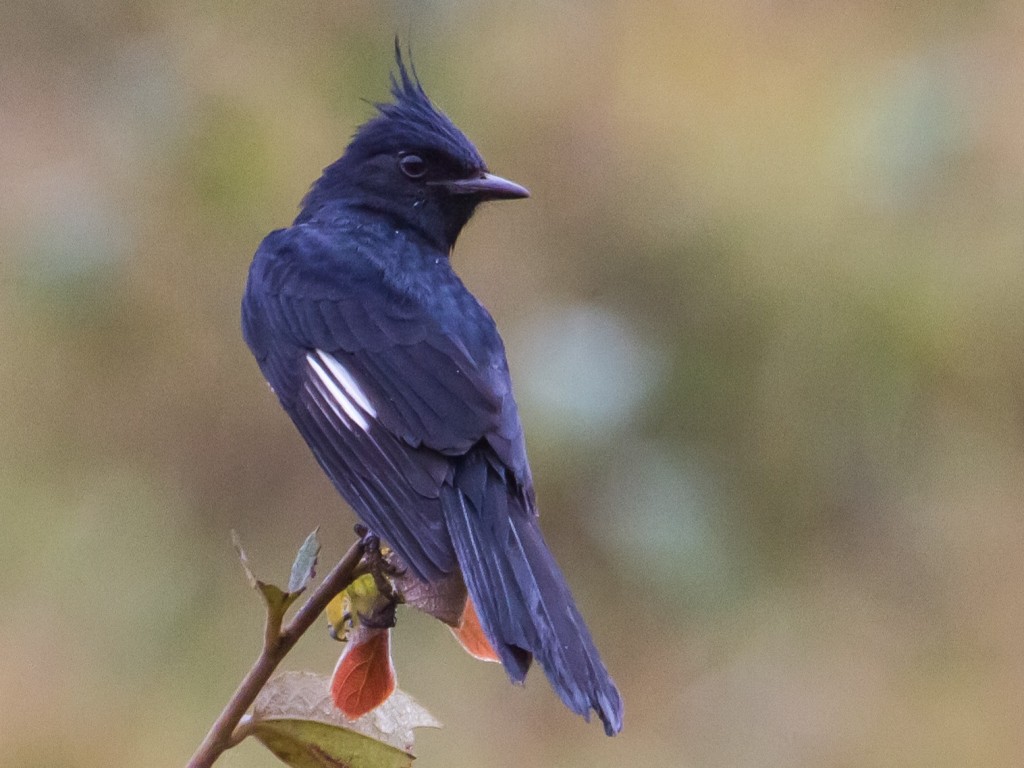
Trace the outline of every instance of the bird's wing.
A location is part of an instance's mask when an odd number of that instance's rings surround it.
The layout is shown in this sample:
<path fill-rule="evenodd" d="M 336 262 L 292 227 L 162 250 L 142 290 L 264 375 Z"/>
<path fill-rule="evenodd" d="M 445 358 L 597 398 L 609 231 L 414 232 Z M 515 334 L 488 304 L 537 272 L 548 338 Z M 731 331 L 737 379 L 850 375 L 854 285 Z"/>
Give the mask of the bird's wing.
<path fill-rule="evenodd" d="M 484 440 L 525 486 L 529 484 L 529 473 L 504 353 L 490 318 L 458 283 L 454 289 L 465 306 L 443 317 L 381 278 L 366 254 L 352 253 L 342 260 L 337 244 L 306 228 L 296 227 L 269 235 L 256 255 L 242 312 L 247 338 L 273 388 L 336 487 L 371 528 L 388 541 L 423 578 L 452 571 L 454 556 L 439 504 L 440 489 L 453 470 L 453 460 Z M 358 238 L 339 247 L 360 249 Z M 339 262 L 349 268 L 338 274 Z"/>

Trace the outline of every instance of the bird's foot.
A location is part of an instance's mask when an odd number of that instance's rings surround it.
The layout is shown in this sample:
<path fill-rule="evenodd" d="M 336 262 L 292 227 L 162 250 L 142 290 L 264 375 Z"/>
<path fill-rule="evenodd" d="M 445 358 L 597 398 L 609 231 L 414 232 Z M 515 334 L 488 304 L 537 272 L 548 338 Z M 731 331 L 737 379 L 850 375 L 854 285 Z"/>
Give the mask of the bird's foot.
<path fill-rule="evenodd" d="M 360 611 L 359 616 L 362 623 L 375 628 L 393 627 L 395 623 L 395 606 L 402 601 L 389 577 L 396 575 L 401 571 L 393 563 L 390 557 L 392 553 L 386 547 L 382 548 L 380 538 L 363 524 L 356 524 L 355 533 L 360 537 L 364 551 L 359 571 L 372 575 L 378 595 L 378 600 L 372 611 L 365 614 Z"/>
<path fill-rule="evenodd" d="M 359 537 L 365 552 L 367 552 L 375 550 L 379 552 L 380 546 L 380 540 L 378 536 L 361 523 L 357 523 L 354 527 L 355 534 Z"/>

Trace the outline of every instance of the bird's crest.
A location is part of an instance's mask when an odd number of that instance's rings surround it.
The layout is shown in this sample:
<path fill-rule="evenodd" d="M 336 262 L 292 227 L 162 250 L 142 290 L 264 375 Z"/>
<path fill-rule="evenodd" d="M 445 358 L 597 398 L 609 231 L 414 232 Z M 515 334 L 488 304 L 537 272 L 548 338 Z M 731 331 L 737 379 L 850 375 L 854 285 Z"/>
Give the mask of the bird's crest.
<path fill-rule="evenodd" d="M 421 149 L 435 149 L 450 156 L 469 168 L 484 169 L 484 162 L 473 144 L 454 124 L 450 119 L 431 102 L 417 76 L 410 53 L 407 62 L 402 53 L 400 41 L 395 37 L 395 56 L 397 72 L 392 73 L 390 90 L 393 101 L 373 104 L 379 114 L 358 129 L 348 150 L 365 156 L 376 152 Z"/>
<path fill-rule="evenodd" d="M 440 156 L 459 175 L 470 177 L 486 170 L 484 161 L 473 144 L 446 115 L 433 105 L 419 81 L 410 56 L 404 58 L 397 36 L 395 42 L 396 72 L 391 73 L 390 88 L 392 100 L 373 104 L 378 114 L 357 129 L 342 157 L 327 167 L 303 200 L 299 219 L 313 211 L 324 201 L 339 198 L 349 193 L 359 178 L 364 163 L 379 155 L 397 155 L 403 152 Z M 456 230 L 464 224 L 462 219 Z"/>

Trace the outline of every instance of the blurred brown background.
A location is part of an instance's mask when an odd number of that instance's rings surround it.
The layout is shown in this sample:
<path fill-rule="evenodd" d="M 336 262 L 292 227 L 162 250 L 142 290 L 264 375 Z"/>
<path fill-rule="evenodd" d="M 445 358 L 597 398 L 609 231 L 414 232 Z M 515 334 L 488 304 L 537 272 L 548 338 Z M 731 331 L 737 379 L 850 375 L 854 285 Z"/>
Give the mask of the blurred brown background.
<path fill-rule="evenodd" d="M 394 32 L 410 40 L 426 90 L 474 140 L 494 170 L 530 187 L 532 200 L 484 208 L 458 245 L 456 266 L 500 322 L 510 352 L 547 532 L 627 702 L 626 732 L 611 741 L 564 710 L 537 670 L 524 690 L 510 688 L 499 668 L 470 661 L 438 624 L 403 612 L 395 642 L 400 683 L 448 725 L 418 739 L 421 766 L 1015 766 L 1024 764 L 1024 517 L 1024 5 L 1011 2 L 880 3 L 735 2 L 139 2 L 7 0 L 0 14 L 0 436 L 0 766 L 182 766 L 256 653 L 262 615 L 229 546 L 229 529 L 238 529 L 260 574 L 284 579 L 296 546 L 319 524 L 331 561 L 350 543 L 352 521 L 272 398 L 240 338 L 237 308 L 251 254 L 266 231 L 289 223 L 306 188 L 372 111 L 361 99 L 384 99 Z M 285 666 L 329 672 L 341 647 L 314 631 Z M 276 766 L 255 742 L 225 756 L 223 766 Z"/>

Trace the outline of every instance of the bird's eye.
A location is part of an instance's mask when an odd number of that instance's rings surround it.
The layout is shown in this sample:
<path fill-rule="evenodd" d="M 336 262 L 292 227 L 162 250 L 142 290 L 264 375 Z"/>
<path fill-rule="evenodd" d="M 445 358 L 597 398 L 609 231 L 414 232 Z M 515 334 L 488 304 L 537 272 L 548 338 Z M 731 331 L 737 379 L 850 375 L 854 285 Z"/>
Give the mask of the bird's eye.
<path fill-rule="evenodd" d="M 417 179 L 423 177 L 427 171 L 427 164 L 423 158 L 414 154 L 408 154 L 401 157 L 399 161 L 400 168 L 405 175 L 412 179 Z"/>

